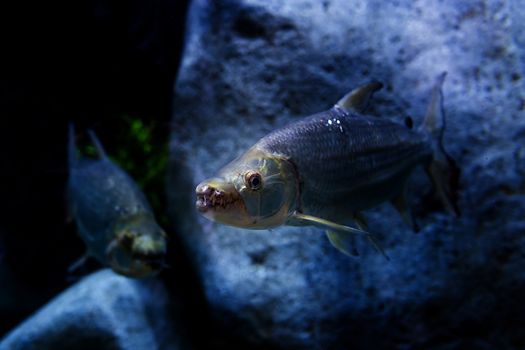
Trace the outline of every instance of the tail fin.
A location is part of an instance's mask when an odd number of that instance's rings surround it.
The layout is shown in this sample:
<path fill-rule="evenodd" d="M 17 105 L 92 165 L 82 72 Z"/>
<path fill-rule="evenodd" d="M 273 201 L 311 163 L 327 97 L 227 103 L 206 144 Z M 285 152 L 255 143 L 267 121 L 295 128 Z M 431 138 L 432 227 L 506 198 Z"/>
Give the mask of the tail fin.
<path fill-rule="evenodd" d="M 71 121 L 68 126 L 68 163 L 70 168 L 74 166 L 77 160 L 77 151 L 75 139 L 75 130 L 74 125 Z"/>
<path fill-rule="evenodd" d="M 101 159 L 106 159 L 107 157 L 106 153 L 100 141 L 96 135 L 93 130 L 89 129 L 88 132 L 90 138 L 96 149 L 98 154 Z"/>
<path fill-rule="evenodd" d="M 433 183 L 439 197 L 448 211 L 455 216 L 459 216 L 459 210 L 457 206 L 457 191 L 460 171 L 455 161 L 445 150 L 443 144 L 443 136 L 446 125 L 445 112 L 444 114 L 442 87 L 446 76 L 446 72 L 442 72 L 437 78 L 432 91 L 431 98 L 424 121 L 420 128 L 421 131 L 429 135 L 432 143 L 433 153 L 433 158 L 426 170 Z"/>

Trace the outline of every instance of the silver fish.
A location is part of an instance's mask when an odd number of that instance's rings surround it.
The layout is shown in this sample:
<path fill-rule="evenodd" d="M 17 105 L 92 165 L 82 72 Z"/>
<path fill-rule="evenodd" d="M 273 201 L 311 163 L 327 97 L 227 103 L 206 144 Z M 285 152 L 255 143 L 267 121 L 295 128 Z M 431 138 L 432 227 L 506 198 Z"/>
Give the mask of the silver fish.
<path fill-rule="evenodd" d="M 253 229 L 267 229 L 283 225 L 312 225 L 324 228 L 331 243 L 344 254 L 357 255 L 353 240 L 356 235 L 363 235 L 388 259 L 375 236 L 368 232 L 365 220 L 361 212 L 389 200 L 412 227 L 417 230 L 417 226 L 405 200 L 406 181 L 415 167 L 424 165 L 439 195 L 447 209 L 455 215 L 458 211 L 453 199 L 453 186 L 457 173 L 457 167 L 444 149 L 442 143 L 445 120 L 442 105 L 441 89 L 446 74 L 442 73 L 438 78 L 434 86 L 427 114 L 422 125 L 417 130 L 412 128 L 410 119 L 405 126 L 386 119 L 364 115 L 363 111 L 372 95 L 383 86 L 380 82 L 372 82 L 348 93 L 332 109 L 311 116 L 274 131 L 261 139 L 245 153 L 222 169 L 217 177 L 203 181 L 196 188 L 196 207 L 206 217 L 217 222 L 238 227 Z M 355 222 L 356 228 L 348 226 L 349 221 Z"/>
<path fill-rule="evenodd" d="M 163 266 L 166 252 L 166 234 L 156 222 L 151 208 L 146 198 L 130 176 L 108 158 L 100 142 L 93 132 L 89 131 L 90 137 L 97 150 L 99 158 L 95 159 L 78 158 L 75 143 L 74 127 L 70 124 L 68 153 L 69 161 L 69 172 L 68 191 L 71 214 L 75 218 L 79 234 L 87 246 L 86 256 L 92 256 L 104 265 L 108 265 L 117 273 L 132 277 L 146 277 L 154 275 L 160 271 Z M 84 257 L 76 265 L 82 263 Z"/>

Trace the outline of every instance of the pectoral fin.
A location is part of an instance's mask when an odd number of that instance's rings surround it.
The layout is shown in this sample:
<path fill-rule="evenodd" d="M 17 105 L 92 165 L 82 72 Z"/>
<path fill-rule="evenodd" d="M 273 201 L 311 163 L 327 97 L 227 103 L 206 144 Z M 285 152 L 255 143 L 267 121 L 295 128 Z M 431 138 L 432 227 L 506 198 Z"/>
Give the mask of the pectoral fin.
<path fill-rule="evenodd" d="M 390 260 L 377 241 L 377 238 L 372 234 L 366 231 L 339 224 L 320 218 L 313 216 L 300 213 L 294 213 L 292 216 L 293 219 L 303 224 L 308 224 L 327 229 L 331 232 L 332 237 L 328 236 L 331 243 L 339 250 L 348 255 L 353 255 L 349 252 L 353 250 L 348 248 L 352 246 L 352 237 L 359 235 L 366 237 L 378 252 L 379 252 L 388 260 Z"/>
<path fill-rule="evenodd" d="M 72 264 L 69 267 L 67 271 L 70 274 L 72 274 L 79 270 L 81 267 L 85 265 L 87 261 L 91 256 L 87 250 L 85 253 Z"/>
<path fill-rule="evenodd" d="M 419 232 L 420 229 L 409 206 L 408 207 L 406 197 L 406 193 L 404 190 L 403 193 L 392 199 L 391 202 L 394 207 L 400 214 L 402 218 L 405 222 L 408 225 L 412 228 L 414 232 Z"/>
<path fill-rule="evenodd" d="M 365 110 L 368 105 L 368 102 L 374 93 L 382 88 L 383 84 L 377 81 L 373 81 L 369 83 L 359 87 L 355 89 L 348 93 L 336 103 L 336 106 L 348 110 L 352 110 L 356 112 L 361 113 Z"/>

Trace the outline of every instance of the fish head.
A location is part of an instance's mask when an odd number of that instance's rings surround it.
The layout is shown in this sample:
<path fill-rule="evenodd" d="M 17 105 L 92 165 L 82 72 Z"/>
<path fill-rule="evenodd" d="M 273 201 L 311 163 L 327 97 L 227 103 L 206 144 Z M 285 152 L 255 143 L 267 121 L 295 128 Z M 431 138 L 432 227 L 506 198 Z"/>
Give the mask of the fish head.
<path fill-rule="evenodd" d="M 111 242 L 106 250 L 106 254 L 108 262 L 112 269 L 118 273 L 131 277 L 141 278 L 154 276 L 160 272 L 165 265 L 165 259 L 167 248 L 167 236 L 151 215 L 138 215 L 135 217 L 128 218 L 115 226 L 115 237 Z"/>
<path fill-rule="evenodd" d="M 253 147 L 243 155 L 227 165 L 219 172 L 219 176 L 204 181 L 196 187 L 197 200 L 196 205 L 199 212 L 209 219 L 221 223 L 242 228 L 261 229 L 274 227 L 284 224 L 288 217 L 297 197 L 298 185 L 295 169 L 290 161 L 283 156 L 275 155 L 260 149 Z"/>

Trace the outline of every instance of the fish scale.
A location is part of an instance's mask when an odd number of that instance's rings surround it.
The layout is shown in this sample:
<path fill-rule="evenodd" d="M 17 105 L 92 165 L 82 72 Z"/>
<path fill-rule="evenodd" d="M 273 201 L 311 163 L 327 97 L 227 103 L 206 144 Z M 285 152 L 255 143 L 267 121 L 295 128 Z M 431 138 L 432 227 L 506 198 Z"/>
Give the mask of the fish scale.
<path fill-rule="evenodd" d="M 100 142 L 94 133 L 89 131 L 90 137 L 97 151 L 98 159 L 78 158 L 75 142 L 75 135 L 73 125 L 69 126 L 69 169 L 68 194 L 71 213 L 77 224 L 79 234 L 86 244 L 87 253 L 71 267 L 70 272 L 82 265 L 87 257 L 95 257 L 100 263 L 110 265 L 115 272 L 131 277 L 145 277 L 152 276 L 159 272 L 163 265 L 166 252 L 166 237 L 164 232 L 155 220 L 152 209 L 142 191 L 128 174 L 108 158 Z"/>
<path fill-rule="evenodd" d="M 302 193 L 303 211 L 311 214 L 328 213 L 334 214 L 334 209 L 341 212 L 339 216 L 348 216 L 348 210 L 357 210 L 364 209 L 362 203 L 367 203 L 364 207 L 370 207 L 391 197 L 394 193 L 388 190 L 383 197 L 377 197 L 370 201 L 355 196 L 355 189 L 374 183 L 374 179 L 387 179 L 384 183 L 389 184 L 388 178 L 393 180 L 411 169 L 422 160 L 431 156 L 431 150 L 425 137 L 419 133 L 386 119 L 350 113 L 335 107 L 328 111 L 317 114 L 274 132 L 261 139 L 256 146 L 272 153 L 286 156 L 295 164 L 302 183 Z"/>
<path fill-rule="evenodd" d="M 441 73 L 433 87 L 427 114 L 418 130 L 412 130 L 410 121 L 405 125 L 395 123 L 387 119 L 362 115 L 372 94 L 384 86 L 377 81 L 373 81 L 349 92 L 329 110 L 292 123 L 265 136 L 243 154 L 222 168 L 217 176 L 201 182 L 196 188 L 196 207 L 208 219 L 233 226 L 255 229 L 267 229 L 283 225 L 320 227 L 324 229 L 331 244 L 346 255 L 357 255 L 353 239 L 357 235 L 365 237 L 384 257 L 388 258 L 374 234 L 367 232 L 365 219 L 360 212 L 384 202 L 390 201 L 408 225 L 417 232 L 418 226 L 406 201 L 406 183 L 412 170 L 419 165 L 424 166 L 442 202 L 453 215 L 460 215 L 455 202 L 459 171 L 453 160 L 445 151 L 442 141 L 445 120 L 441 90 L 446 73 Z M 224 198 L 230 198 L 229 206 L 217 205 Z M 348 221 L 354 221 L 358 228 L 350 227 Z"/>
<path fill-rule="evenodd" d="M 151 209 L 141 191 L 136 186 L 131 178 L 111 162 L 106 160 L 82 160 L 71 168 L 70 184 L 69 188 L 75 215 L 84 229 L 79 232 L 86 239 L 94 239 L 89 236 L 95 236 L 104 242 L 108 239 L 107 234 L 112 235 L 111 229 L 115 223 L 125 215 L 132 215 L 136 212 L 144 212 L 151 215 Z M 93 234 L 100 231 L 101 234 Z M 77 212 L 83 214 L 78 216 Z M 95 191 L 92 189 L 100 189 Z"/>

